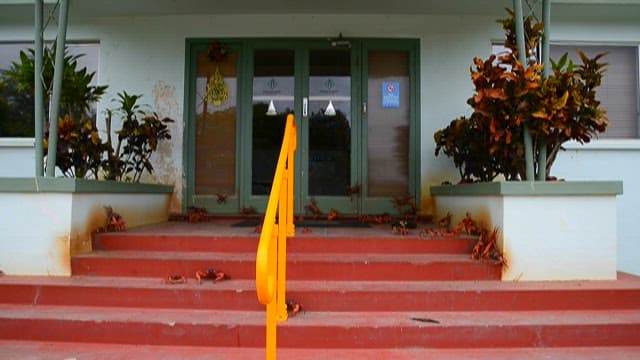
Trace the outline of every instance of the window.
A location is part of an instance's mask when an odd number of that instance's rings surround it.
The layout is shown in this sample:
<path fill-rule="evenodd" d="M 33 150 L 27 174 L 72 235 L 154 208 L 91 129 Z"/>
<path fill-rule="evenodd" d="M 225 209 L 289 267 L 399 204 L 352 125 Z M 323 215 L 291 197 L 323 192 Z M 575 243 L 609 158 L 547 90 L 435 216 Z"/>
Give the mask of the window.
<path fill-rule="evenodd" d="M 14 84 L 0 81 L 0 137 L 34 137 L 34 131 L 33 95 L 26 93 L 20 93 Z M 67 45 L 67 53 L 73 55 L 82 55 L 78 60 L 78 69 L 86 67 L 88 72 L 97 72 L 90 85 L 98 85 L 98 79 L 99 49 L 99 44 L 95 43 L 71 43 Z M 20 51 L 26 51 L 34 46 L 32 43 L 25 42 L 21 43 L 0 43 L 0 78 L 2 78 L 2 73 L 11 68 L 13 62 L 19 61 Z"/>
<path fill-rule="evenodd" d="M 610 123 L 605 132 L 597 136 L 600 138 L 619 139 L 640 137 L 639 120 L 640 98 L 639 81 L 638 46 L 608 45 L 569 45 L 551 44 L 551 59 L 558 60 L 565 52 L 574 63 L 581 64 L 577 51 L 580 50 L 590 57 L 600 53 L 608 53 L 602 60 L 608 64 L 601 86 L 597 90 L 597 96 L 601 103 L 602 107 L 606 109 Z M 492 48 L 492 54 L 498 54 L 509 50 L 500 44 L 494 44 Z"/>
<path fill-rule="evenodd" d="M 607 113 L 610 123 L 605 132 L 599 135 L 600 138 L 638 138 L 638 46 L 605 46 L 583 45 L 551 45 L 551 57 L 558 60 L 564 53 L 568 53 L 570 58 L 576 63 L 581 63 L 577 54 L 578 49 L 590 57 L 602 53 L 609 53 L 601 60 L 608 64 L 601 86 L 597 90 L 597 94 L 603 108 L 607 109 Z"/>

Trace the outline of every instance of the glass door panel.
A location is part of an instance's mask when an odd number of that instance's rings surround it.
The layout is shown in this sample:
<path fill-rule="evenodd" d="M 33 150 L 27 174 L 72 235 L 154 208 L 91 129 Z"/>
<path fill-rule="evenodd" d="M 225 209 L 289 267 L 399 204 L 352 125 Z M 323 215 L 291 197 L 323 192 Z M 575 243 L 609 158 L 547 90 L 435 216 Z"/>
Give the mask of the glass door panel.
<path fill-rule="evenodd" d="M 295 212 L 301 215 L 313 200 L 325 215 L 334 208 L 344 215 L 388 213 L 395 213 L 391 197 L 409 194 L 419 197 L 419 136 L 417 66 L 418 43 L 413 40 L 353 40 L 350 48 L 333 47 L 325 41 L 256 39 L 229 44 L 228 56 L 220 62 L 208 59 L 208 47 L 200 44 L 190 52 L 190 66 L 195 76 L 191 75 L 188 136 L 196 145 L 188 151 L 188 206 L 204 206 L 213 212 L 233 214 L 247 207 L 263 212 L 271 188 L 287 115 L 295 112 L 298 132 L 295 183 Z M 215 101 L 216 87 L 212 93 L 210 84 L 219 84 L 224 81 L 228 96 L 224 101 Z"/>
<path fill-rule="evenodd" d="M 406 51 L 368 51 L 368 76 L 367 151 L 367 197 L 388 197 L 409 194 L 409 168 L 410 90 L 409 55 Z"/>
<path fill-rule="evenodd" d="M 203 197 L 212 197 L 218 194 L 225 196 L 236 196 L 236 151 L 237 75 L 237 52 L 231 51 L 226 58 L 218 62 L 211 62 L 208 56 L 208 51 L 204 50 L 197 53 L 196 67 L 195 112 L 195 140 L 196 144 L 195 159 L 195 196 Z M 224 101 L 212 101 L 213 97 L 207 95 L 212 85 L 212 81 L 216 73 L 221 76 L 227 88 L 228 99 Z"/>
<path fill-rule="evenodd" d="M 276 165 L 282 141 L 286 116 L 294 110 L 295 70 L 295 54 L 293 50 L 255 50 L 253 60 L 254 68 L 252 104 L 253 110 L 252 133 L 252 168 L 251 195 L 268 195 L 272 185 Z"/>
<path fill-rule="evenodd" d="M 346 196 L 348 187 L 351 181 L 351 56 L 348 50 L 312 50 L 309 54 L 309 99 L 308 132 L 308 196 Z"/>

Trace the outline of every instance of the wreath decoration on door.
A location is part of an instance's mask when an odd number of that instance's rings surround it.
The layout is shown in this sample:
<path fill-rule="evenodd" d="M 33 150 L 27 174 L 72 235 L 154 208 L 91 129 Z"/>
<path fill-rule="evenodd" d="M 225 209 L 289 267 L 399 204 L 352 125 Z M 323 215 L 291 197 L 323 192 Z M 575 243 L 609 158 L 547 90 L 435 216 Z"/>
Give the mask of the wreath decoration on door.
<path fill-rule="evenodd" d="M 228 54 L 228 52 L 225 45 L 221 42 L 215 40 L 210 43 L 208 54 L 209 59 L 216 64 L 214 75 L 208 78 L 206 92 L 206 100 L 215 106 L 219 106 L 228 100 L 229 96 L 228 88 L 224 80 L 224 78 L 219 68 L 219 64 L 225 60 Z"/>

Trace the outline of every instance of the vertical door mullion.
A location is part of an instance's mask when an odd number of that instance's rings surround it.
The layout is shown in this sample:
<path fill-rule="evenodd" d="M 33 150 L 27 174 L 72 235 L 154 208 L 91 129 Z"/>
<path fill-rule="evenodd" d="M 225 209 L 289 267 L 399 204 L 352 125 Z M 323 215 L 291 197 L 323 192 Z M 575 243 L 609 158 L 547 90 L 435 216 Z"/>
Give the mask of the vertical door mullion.
<path fill-rule="evenodd" d="M 296 193 L 295 200 L 295 213 L 304 214 L 304 206 L 307 202 L 308 198 L 308 119 L 309 112 L 303 117 L 302 106 L 302 98 L 308 98 L 309 90 L 308 86 L 309 66 L 309 48 L 300 43 L 298 43 L 295 49 L 295 66 L 296 88 L 295 92 L 296 102 L 296 117 L 297 123 L 298 141 L 295 170 L 296 170 L 295 179 L 295 189 Z"/>
<path fill-rule="evenodd" d="M 241 130 L 239 135 L 241 138 L 237 140 L 240 145 L 240 154 L 242 161 L 239 167 L 240 177 L 240 208 L 248 207 L 250 205 L 252 170 L 252 154 L 251 150 L 252 144 L 253 109 L 252 102 L 253 80 L 254 69 L 253 65 L 254 47 L 247 43 L 244 46 L 246 56 L 244 57 L 242 73 L 245 75 L 242 82 L 243 86 L 242 97 L 242 113 Z"/>
<path fill-rule="evenodd" d="M 415 43 L 409 51 L 409 74 L 411 97 L 410 95 L 411 106 L 409 109 L 410 122 L 409 167 L 409 183 L 410 191 L 415 197 L 416 205 L 419 209 L 421 205 L 420 182 L 420 131 L 420 123 L 418 114 L 419 108 L 417 104 L 419 104 L 420 89 L 419 85 L 419 65 L 416 60 L 418 57 L 414 55 L 414 52 L 419 54 L 419 44 Z"/>
<path fill-rule="evenodd" d="M 360 58 L 361 98 L 362 96 L 361 104 L 367 103 L 366 104 L 367 109 L 362 111 L 361 124 L 361 159 L 360 170 L 361 192 L 359 197 L 361 213 L 363 213 L 367 211 L 366 201 L 368 192 L 368 124 L 369 99 L 368 88 L 368 48 L 364 42 L 359 50 Z"/>
<path fill-rule="evenodd" d="M 183 207 L 182 211 L 186 213 L 189 206 L 193 206 L 195 199 L 195 177 L 196 135 L 195 137 L 196 129 L 196 113 L 195 109 L 196 99 L 196 80 L 197 64 L 196 57 L 200 46 L 190 41 L 188 47 L 188 82 L 187 92 L 185 98 L 189 99 L 186 110 L 188 122 L 185 126 L 185 134 L 186 141 L 184 142 L 183 151 L 187 156 L 183 156 L 184 166 L 186 170 L 186 183 L 183 188 L 186 201 L 183 201 Z"/>
<path fill-rule="evenodd" d="M 363 144 L 366 144 L 366 114 L 363 110 L 363 103 L 366 98 L 366 89 L 363 73 L 361 70 L 365 64 L 364 58 L 362 55 L 362 43 L 359 41 L 352 41 L 351 58 L 351 85 L 352 130 L 351 153 L 351 170 L 351 186 L 360 185 L 360 194 L 356 195 L 352 195 L 352 202 L 357 214 L 361 214 L 363 207 L 363 186 L 366 182 L 363 177 L 366 165 L 366 154 Z"/>

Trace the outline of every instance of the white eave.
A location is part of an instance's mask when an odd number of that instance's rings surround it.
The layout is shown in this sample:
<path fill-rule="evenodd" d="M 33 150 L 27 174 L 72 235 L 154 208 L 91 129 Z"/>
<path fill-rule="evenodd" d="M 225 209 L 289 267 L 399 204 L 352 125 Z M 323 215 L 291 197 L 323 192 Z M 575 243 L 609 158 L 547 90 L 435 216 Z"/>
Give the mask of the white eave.
<path fill-rule="evenodd" d="M 512 0 L 386 0 L 268 0 L 238 0 L 234 1 L 202 0 L 72 0 L 70 4 L 70 17 L 96 18 L 104 17 L 155 16 L 170 15 L 263 13 L 298 14 L 427 14 L 440 15 L 472 15 L 501 16 L 504 12 L 504 7 L 512 7 Z M 620 18 L 635 19 L 640 18 L 640 0 L 552 0 L 552 12 L 553 16 L 589 17 L 606 15 L 611 18 Z M 0 19 L 27 19 L 33 16 L 33 0 L 0 0 Z M 44 0 L 49 8 L 58 1 L 52 0 Z"/>

